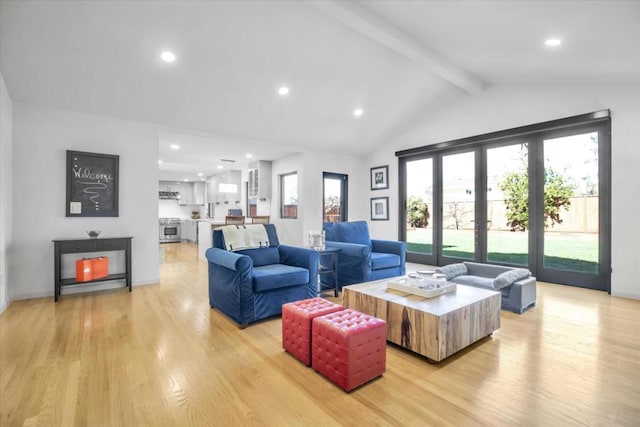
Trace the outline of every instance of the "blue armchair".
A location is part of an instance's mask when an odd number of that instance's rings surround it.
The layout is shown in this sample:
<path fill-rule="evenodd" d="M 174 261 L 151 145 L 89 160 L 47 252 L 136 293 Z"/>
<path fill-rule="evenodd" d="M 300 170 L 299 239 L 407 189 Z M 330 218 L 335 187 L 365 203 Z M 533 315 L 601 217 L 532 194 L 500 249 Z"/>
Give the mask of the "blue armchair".
<path fill-rule="evenodd" d="M 338 289 L 346 285 L 405 275 L 406 242 L 370 239 L 367 222 L 362 220 L 355 222 L 341 222 L 333 224 L 328 223 L 324 224 L 326 246 L 330 248 L 340 248 L 341 250 L 338 255 Z M 323 278 L 323 283 L 330 278 Z"/>
<path fill-rule="evenodd" d="M 284 303 L 300 300 L 317 296 L 318 282 L 317 283 L 318 253 L 306 248 L 280 245 L 274 224 L 264 224 L 268 238 L 268 247 L 264 247 L 240 250 L 233 252 L 227 251 L 221 227 L 213 231 L 213 247 L 206 251 L 209 275 L 209 298 L 210 306 L 219 310 L 243 327 L 258 320 L 281 314 L 281 308 Z"/>

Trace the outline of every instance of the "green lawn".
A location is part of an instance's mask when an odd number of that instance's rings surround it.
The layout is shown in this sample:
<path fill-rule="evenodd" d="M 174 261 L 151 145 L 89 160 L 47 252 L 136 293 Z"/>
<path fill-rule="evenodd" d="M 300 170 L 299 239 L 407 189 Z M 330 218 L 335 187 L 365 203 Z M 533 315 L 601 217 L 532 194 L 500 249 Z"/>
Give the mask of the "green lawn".
<path fill-rule="evenodd" d="M 592 234 L 548 233 L 545 237 L 545 247 L 544 266 L 548 268 L 568 270 L 591 273 L 598 273 L 598 236 Z M 488 234 L 488 262 L 495 262 L 528 265 L 528 234 L 520 232 L 490 232 Z M 474 259 L 474 231 L 464 230 L 445 230 L 443 238 L 443 255 L 451 257 Z M 430 231 L 418 230 L 407 230 L 407 250 L 411 252 L 425 253 L 429 254 L 433 252 Z"/>

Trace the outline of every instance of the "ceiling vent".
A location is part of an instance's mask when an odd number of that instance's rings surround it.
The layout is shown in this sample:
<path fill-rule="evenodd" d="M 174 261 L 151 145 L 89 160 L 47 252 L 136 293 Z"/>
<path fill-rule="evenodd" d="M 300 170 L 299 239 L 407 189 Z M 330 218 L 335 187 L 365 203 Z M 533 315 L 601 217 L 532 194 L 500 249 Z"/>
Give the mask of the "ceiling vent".
<path fill-rule="evenodd" d="M 230 159 L 221 159 L 221 162 L 234 163 L 237 161 Z"/>

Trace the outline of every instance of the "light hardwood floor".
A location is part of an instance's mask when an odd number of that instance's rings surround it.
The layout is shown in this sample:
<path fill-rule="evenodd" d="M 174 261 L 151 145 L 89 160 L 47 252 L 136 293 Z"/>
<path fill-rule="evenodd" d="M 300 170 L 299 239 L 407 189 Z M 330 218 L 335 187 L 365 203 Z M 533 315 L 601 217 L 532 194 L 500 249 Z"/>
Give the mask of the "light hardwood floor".
<path fill-rule="evenodd" d="M 453 425 L 530 425 L 553 426 L 576 425 L 640 425 L 640 301 L 611 297 L 605 293 L 539 283 L 537 306 L 522 315 L 502 311 L 502 327 L 492 335 L 436 365 L 419 356 L 389 343 L 385 375 L 347 394 L 281 349 L 281 318 L 273 318 L 242 329 L 208 305 L 207 264 L 197 259 L 197 248 L 189 244 L 166 244 L 161 246 L 161 284 L 96 293 L 62 296 L 58 304 L 52 298 L 14 301 L 0 317 L 0 426 L 29 425 L 92 426 L 339 425 Z"/>

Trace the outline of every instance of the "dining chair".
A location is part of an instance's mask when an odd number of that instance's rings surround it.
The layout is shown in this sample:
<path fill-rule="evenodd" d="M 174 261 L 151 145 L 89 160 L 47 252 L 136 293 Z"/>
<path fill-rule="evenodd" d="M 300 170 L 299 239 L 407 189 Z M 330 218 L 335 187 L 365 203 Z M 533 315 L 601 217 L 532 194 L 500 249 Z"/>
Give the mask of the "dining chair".
<path fill-rule="evenodd" d="M 225 224 L 228 225 L 241 225 L 245 223 L 245 216 L 233 216 L 227 215 L 225 218 Z"/>
<path fill-rule="evenodd" d="M 252 219 L 252 224 L 268 224 L 270 221 L 270 216 L 268 215 L 264 215 L 266 216 L 253 216 Z"/>

